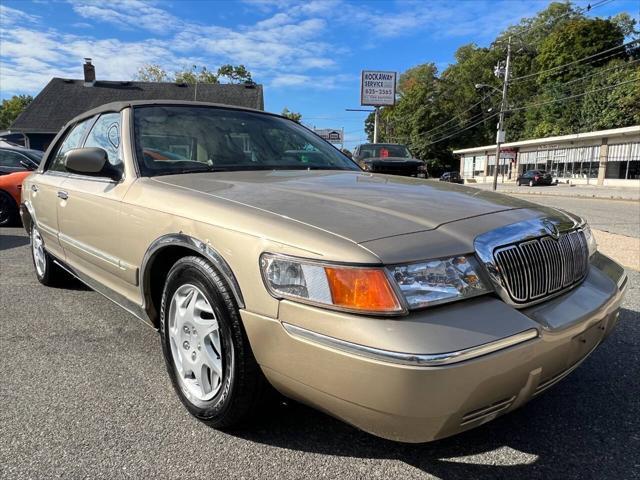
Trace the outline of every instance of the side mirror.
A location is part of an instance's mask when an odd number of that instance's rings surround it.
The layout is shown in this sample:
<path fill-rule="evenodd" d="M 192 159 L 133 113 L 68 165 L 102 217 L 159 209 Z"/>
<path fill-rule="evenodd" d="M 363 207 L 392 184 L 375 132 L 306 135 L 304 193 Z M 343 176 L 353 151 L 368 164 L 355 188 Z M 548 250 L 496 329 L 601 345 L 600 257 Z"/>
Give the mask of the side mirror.
<path fill-rule="evenodd" d="M 68 172 L 84 175 L 98 177 L 106 177 L 115 180 L 120 180 L 121 176 L 121 171 L 113 166 L 108 160 L 108 154 L 104 149 L 96 147 L 89 147 L 85 148 L 80 148 L 72 149 L 65 153 L 64 165 Z"/>

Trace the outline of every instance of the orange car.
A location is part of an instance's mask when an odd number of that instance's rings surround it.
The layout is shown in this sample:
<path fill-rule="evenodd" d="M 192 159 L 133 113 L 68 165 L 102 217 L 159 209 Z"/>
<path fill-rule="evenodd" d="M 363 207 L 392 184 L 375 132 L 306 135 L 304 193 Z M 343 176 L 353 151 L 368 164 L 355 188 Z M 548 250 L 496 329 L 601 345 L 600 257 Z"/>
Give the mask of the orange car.
<path fill-rule="evenodd" d="M 21 201 L 22 182 L 32 171 L 26 170 L 0 176 L 0 227 L 14 224 L 19 217 L 19 211 L 18 207 Z"/>
<path fill-rule="evenodd" d="M 32 171 L 36 169 L 42 158 L 43 152 L 22 147 L 0 139 L 0 227 L 10 225 L 16 223 L 19 218 L 19 207 L 21 200 L 21 194 L 22 182 Z"/>

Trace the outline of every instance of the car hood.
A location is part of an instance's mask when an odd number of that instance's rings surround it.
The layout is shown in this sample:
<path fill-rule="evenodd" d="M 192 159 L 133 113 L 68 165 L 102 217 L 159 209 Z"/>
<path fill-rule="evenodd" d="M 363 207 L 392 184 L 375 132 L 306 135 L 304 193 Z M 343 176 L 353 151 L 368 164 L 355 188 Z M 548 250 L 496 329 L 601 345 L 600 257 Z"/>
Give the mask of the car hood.
<path fill-rule="evenodd" d="M 260 211 L 277 215 L 288 221 L 296 221 L 359 243 L 394 236 L 434 229 L 441 225 L 472 217 L 531 206 L 529 202 L 468 187 L 412 178 L 370 174 L 353 171 L 305 171 L 260 171 L 199 173 L 156 177 L 155 181 L 189 190 L 196 194 L 202 194 L 244 205 Z"/>

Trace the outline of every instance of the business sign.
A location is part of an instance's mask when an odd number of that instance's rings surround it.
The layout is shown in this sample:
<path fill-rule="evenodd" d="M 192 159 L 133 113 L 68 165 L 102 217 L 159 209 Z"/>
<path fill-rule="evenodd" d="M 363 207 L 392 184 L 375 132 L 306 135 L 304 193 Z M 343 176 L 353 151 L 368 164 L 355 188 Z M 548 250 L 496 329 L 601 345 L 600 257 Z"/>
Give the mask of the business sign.
<path fill-rule="evenodd" d="M 382 71 L 370 71 L 364 70 L 361 76 L 361 106 L 392 106 L 395 104 L 396 84 L 396 72 Z"/>
<path fill-rule="evenodd" d="M 315 133 L 317 134 L 325 140 L 331 143 L 336 144 L 343 144 L 343 133 L 342 129 L 315 129 Z"/>
<path fill-rule="evenodd" d="M 500 158 L 503 159 L 510 159 L 512 160 L 516 158 L 517 152 L 516 150 L 508 149 L 501 149 Z"/>

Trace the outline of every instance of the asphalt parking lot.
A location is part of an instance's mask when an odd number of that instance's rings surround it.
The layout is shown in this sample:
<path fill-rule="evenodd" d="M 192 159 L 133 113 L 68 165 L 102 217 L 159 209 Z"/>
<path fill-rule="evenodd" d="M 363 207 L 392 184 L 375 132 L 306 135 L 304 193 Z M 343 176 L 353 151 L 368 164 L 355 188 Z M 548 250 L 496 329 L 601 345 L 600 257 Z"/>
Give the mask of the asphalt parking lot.
<path fill-rule="evenodd" d="M 630 271 L 630 287 L 616 332 L 569 377 L 523 408 L 470 432 L 430 444 L 408 445 L 377 439 L 318 412 L 294 403 L 267 408 L 253 429 L 226 433 L 207 428 L 189 415 L 173 393 L 166 374 L 157 333 L 109 301 L 76 283 L 65 289 L 48 289 L 38 283 L 33 272 L 27 238 L 20 228 L 0 229 L 0 474 L 2 478 L 278 478 L 404 478 L 602 478 L 623 479 L 640 478 L 640 272 Z"/>

